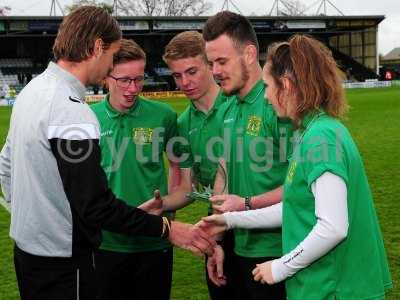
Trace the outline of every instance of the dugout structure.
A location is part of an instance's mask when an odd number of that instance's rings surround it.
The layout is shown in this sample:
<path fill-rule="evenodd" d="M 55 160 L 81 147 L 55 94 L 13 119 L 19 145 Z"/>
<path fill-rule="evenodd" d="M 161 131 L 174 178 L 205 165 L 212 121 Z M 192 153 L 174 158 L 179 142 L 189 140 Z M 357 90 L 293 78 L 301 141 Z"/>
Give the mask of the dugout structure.
<path fill-rule="evenodd" d="M 329 47 L 348 79 L 361 81 L 378 77 L 378 27 L 385 17 L 381 15 L 374 16 L 300 16 L 293 17 L 287 16 L 250 16 L 249 18 L 257 34 L 261 50 L 261 61 L 268 46 L 274 42 L 284 40 L 296 33 L 305 33 L 317 38 Z M 4 74 L 10 75 L 20 74 L 19 80 L 27 74 L 36 74 L 43 70 L 52 57 L 51 48 L 62 17 L 28 17 L 8 16 L 0 18 L 0 71 Z M 148 61 L 146 72 L 149 78 L 156 82 L 164 82 L 161 88 L 174 88 L 172 79 L 161 58 L 165 46 L 174 35 L 185 30 L 201 30 L 208 17 L 117 17 L 125 38 L 132 38 L 142 46 L 147 53 Z M 24 62 L 20 65 L 18 61 Z"/>

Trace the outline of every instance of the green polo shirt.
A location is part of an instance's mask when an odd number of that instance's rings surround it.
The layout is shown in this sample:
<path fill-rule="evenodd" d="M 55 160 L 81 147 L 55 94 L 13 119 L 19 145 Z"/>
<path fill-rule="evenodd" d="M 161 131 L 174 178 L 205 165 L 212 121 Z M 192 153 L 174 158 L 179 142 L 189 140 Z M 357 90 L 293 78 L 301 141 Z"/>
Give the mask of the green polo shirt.
<path fill-rule="evenodd" d="M 259 195 L 272 190 L 282 185 L 286 174 L 288 164 L 287 153 L 290 149 L 289 139 L 292 135 L 292 126 L 290 121 L 279 119 L 270 103 L 264 98 L 265 84 L 260 80 L 242 100 L 238 97 L 231 103 L 224 116 L 223 124 L 226 143 L 231 145 L 225 148 L 225 154 L 228 170 L 228 183 L 229 193 L 238 195 L 242 197 Z M 260 229 L 254 230 L 234 229 L 236 254 L 245 257 L 277 257 L 282 254 L 280 229 Z"/>
<path fill-rule="evenodd" d="M 177 115 L 167 104 L 149 100 L 139 96 L 136 102 L 128 112 L 124 113 L 119 112 L 112 108 L 107 97 L 104 101 L 91 106 L 99 121 L 101 129 L 100 145 L 101 149 L 101 164 L 105 171 L 110 187 L 118 198 L 133 206 L 137 206 L 152 198 L 155 189 L 159 189 L 162 195 L 166 195 L 168 190 L 166 171 L 163 157 L 168 141 L 177 134 Z M 103 241 L 100 248 L 106 250 L 120 252 L 140 252 L 164 249 L 171 246 L 168 242 L 159 238 L 141 237 L 132 237 L 103 230 Z"/>
<path fill-rule="evenodd" d="M 213 186 L 218 163 L 218 150 L 219 144 L 212 140 L 219 136 L 222 123 L 222 119 L 221 106 L 227 101 L 227 97 L 220 92 L 216 98 L 213 107 L 206 113 L 197 109 L 195 105 L 191 102 L 184 112 L 178 117 L 178 128 L 179 136 L 183 137 L 188 142 L 180 145 L 180 154 L 187 157 L 183 160 L 179 164 L 181 168 L 192 168 L 196 180 L 203 186 Z"/>
<path fill-rule="evenodd" d="M 302 128 L 299 132 L 300 137 L 293 153 L 284 186 L 283 213 L 283 252 L 287 253 L 294 249 L 309 233 L 315 225 L 317 221 L 315 214 L 315 199 L 311 190 L 311 184 L 325 172 L 330 172 L 342 178 L 347 185 L 347 198 L 349 226 L 347 237 L 335 248 L 318 260 L 286 281 L 288 299 L 297 300 L 341 299 L 345 300 L 360 299 L 384 299 L 384 293 L 392 284 L 382 237 L 377 218 L 370 189 L 360 154 L 348 130 L 337 120 L 321 112 L 307 116 L 304 120 Z"/>

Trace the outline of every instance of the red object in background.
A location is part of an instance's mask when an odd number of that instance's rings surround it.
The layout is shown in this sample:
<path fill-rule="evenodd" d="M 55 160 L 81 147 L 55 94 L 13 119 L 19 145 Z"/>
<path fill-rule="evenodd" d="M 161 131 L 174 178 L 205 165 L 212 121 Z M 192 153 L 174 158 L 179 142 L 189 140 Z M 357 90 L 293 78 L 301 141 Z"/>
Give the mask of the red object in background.
<path fill-rule="evenodd" d="M 393 79 L 393 75 L 391 71 L 386 71 L 385 74 L 385 79 L 388 80 L 392 80 Z"/>

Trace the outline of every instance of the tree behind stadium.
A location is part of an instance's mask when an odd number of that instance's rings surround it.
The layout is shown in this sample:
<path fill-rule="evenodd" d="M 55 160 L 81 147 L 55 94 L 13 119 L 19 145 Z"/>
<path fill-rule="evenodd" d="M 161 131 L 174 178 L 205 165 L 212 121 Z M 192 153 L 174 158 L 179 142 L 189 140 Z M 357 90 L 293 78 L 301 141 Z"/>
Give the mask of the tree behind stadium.
<path fill-rule="evenodd" d="M 70 11 L 77 7 L 84 5 L 94 5 L 102 7 L 106 9 L 111 13 L 116 13 L 121 16 L 196 16 L 203 15 L 211 10 L 212 4 L 203 0 L 123 0 L 115 1 L 117 5 L 94 0 L 79 0 L 70 5 L 65 8 Z"/>

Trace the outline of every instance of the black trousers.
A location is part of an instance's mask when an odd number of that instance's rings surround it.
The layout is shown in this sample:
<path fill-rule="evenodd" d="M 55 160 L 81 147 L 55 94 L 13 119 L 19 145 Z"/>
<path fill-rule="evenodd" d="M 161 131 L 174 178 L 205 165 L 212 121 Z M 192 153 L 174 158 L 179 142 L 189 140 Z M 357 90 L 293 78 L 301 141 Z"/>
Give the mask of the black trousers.
<path fill-rule="evenodd" d="M 20 296 L 22 300 L 73 300 L 78 299 L 93 300 L 97 299 L 97 294 L 93 261 L 93 254 L 89 253 L 73 258 L 43 257 L 30 254 L 23 251 L 15 245 L 14 250 L 14 261 Z"/>
<path fill-rule="evenodd" d="M 267 261 L 275 259 L 275 257 L 262 257 L 252 258 L 239 256 L 235 254 L 234 257 L 234 263 L 237 279 L 237 287 L 236 296 L 232 299 L 243 300 L 285 300 L 286 298 L 285 283 L 283 282 L 274 285 L 262 284 L 258 282 L 254 281 L 254 276 L 253 278 L 252 272 L 256 265 Z"/>
<path fill-rule="evenodd" d="M 125 300 L 129 299 L 136 300 L 168 300 L 170 296 L 172 278 L 173 252 L 172 247 L 168 249 L 138 253 L 124 253 L 102 250 L 98 250 L 95 255 L 96 259 L 96 272 L 98 280 L 99 290 L 101 300 Z"/>
<path fill-rule="evenodd" d="M 206 256 L 205 265 L 206 281 L 207 283 L 209 294 L 211 300 L 228 300 L 235 299 L 236 288 L 235 288 L 237 284 L 235 275 L 236 275 L 234 268 L 234 251 L 233 253 L 234 245 L 234 237 L 232 231 L 227 231 L 224 235 L 224 239 L 220 244 L 224 251 L 224 274 L 227 278 L 227 282 L 226 285 L 219 287 L 214 284 L 210 279 L 208 275 L 207 268 L 207 258 Z"/>

